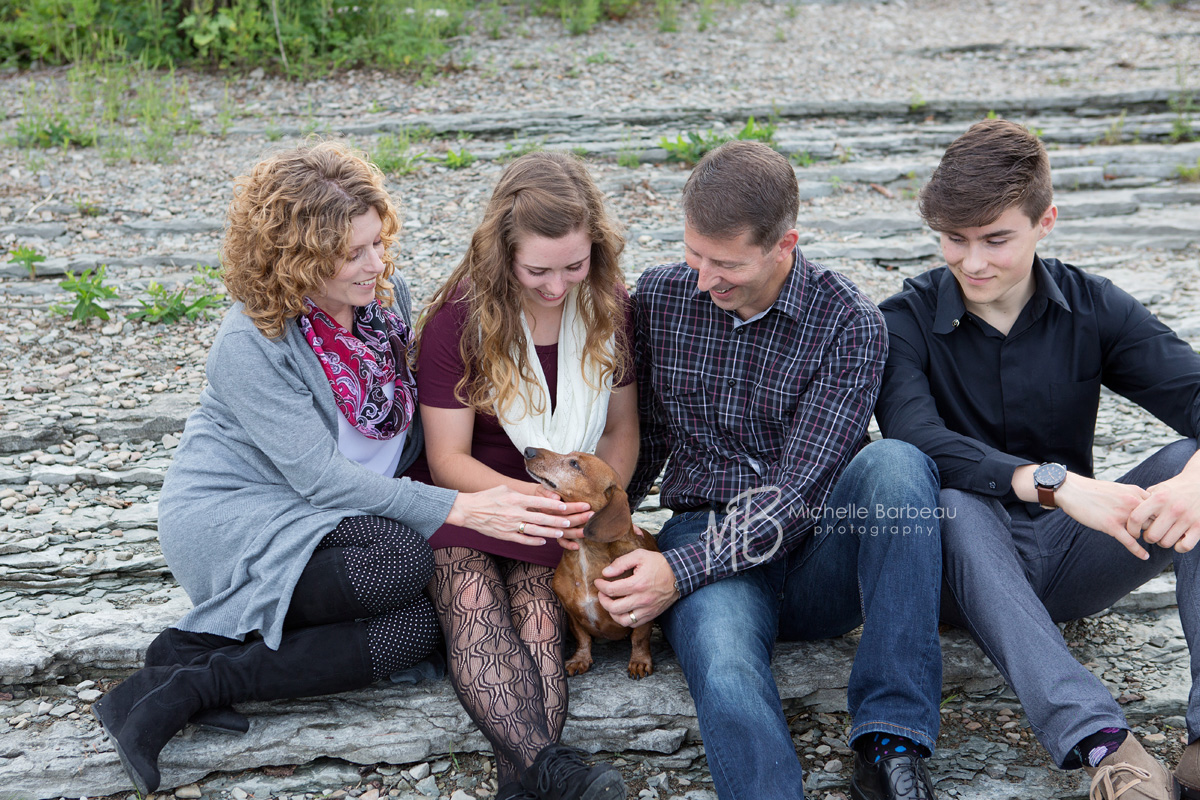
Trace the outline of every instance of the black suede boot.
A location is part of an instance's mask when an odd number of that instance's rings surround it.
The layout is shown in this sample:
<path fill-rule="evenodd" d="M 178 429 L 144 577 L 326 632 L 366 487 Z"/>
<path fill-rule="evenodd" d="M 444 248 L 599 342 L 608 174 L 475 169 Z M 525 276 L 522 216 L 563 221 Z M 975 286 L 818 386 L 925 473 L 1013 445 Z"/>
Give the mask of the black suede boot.
<path fill-rule="evenodd" d="M 301 574 L 294 589 L 284 621 L 284 629 L 322 625 L 364 618 L 374 615 L 358 600 L 349 578 L 343 548 L 328 548 L 314 552 Z"/>
<path fill-rule="evenodd" d="M 577 750 L 560 744 L 551 744 L 540 752 L 529 769 L 521 778 L 522 785 L 543 800 L 623 800 L 626 796 L 623 780 L 617 769 L 608 764 L 588 765 Z"/>
<path fill-rule="evenodd" d="M 221 647 L 241 645 L 238 640 L 217 635 L 191 632 L 168 628 L 158 635 L 146 650 L 145 667 L 175 666 L 188 664 Z M 202 709 L 189 720 L 192 724 L 227 733 L 245 734 L 249 728 L 249 721 L 246 716 L 229 707 Z"/>
<path fill-rule="evenodd" d="M 163 746 L 199 711 L 244 701 L 307 697 L 351 690 L 371 684 L 373 677 L 365 623 L 351 622 L 286 631 L 278 650 L 271 650 L 261 641 L 222 648 L 184 666 L 143 668 L 92 705 L 92 711 L 111 739 L 125 769 L 138 791 L 145 795 L 158 789 L 160 778 L 157 760 Z"/>

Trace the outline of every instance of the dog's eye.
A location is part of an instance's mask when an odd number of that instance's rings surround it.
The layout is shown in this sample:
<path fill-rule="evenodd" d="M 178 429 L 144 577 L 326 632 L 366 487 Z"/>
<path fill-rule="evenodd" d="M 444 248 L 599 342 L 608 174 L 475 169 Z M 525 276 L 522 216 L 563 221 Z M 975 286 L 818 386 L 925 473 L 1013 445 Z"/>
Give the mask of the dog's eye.
<path fill-rule="evenodd" d="M 570 467 L 577 470 L 581 468 L 577 460 L 571 459 L 569 462 Z"/>

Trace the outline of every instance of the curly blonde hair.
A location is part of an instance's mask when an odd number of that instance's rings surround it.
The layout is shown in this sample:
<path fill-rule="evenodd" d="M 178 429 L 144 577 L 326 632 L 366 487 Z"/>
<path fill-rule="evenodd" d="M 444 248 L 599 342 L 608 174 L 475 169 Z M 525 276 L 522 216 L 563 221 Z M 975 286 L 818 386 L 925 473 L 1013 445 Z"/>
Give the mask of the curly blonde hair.
<path fill-rule="evenodd" d="M 590 268 L 579 295 L 579 312 L 587 330 L 581 371 L 588 380 L 588 362 L 597 365 L 601 382 L 625 373 L 628 361 L 623 296 L 624 277 L 618 262 L 625 243 L 619 226 L 605 211 L 603 196 L 580 159 L 564 153 L 534 152 L 512 162 L 501 175 L 465 255 L 422 315 L 419 329 L 449 301 L 466 302 L 468 335 L 461 337 L 459 347 L 466 371 L 454 389 L 459 400 L 479 412 L 502 416 L 522 392 L 522 384 L 539 388 L 530 398 L 534 413 L 542 413 L 546 402 L 528 358 L 526 338 L 520 320 L 523 288 L 517 280 L 512 264 L 519 237 L 529 235 L 557 239 L 583 229 L 592 241 Z"/>
<path fill-rule="evenodd" d="M 325 282 L 335 277 L 348 255 L 352 220 L 374 208 L 381 219 L 385 269 L 377 279 L 375 296 L 385 307 L 393 301 L 388 279 L 395 270 L 393 251 L 400 227 L 397 211 L 385 189 L 383 174 L 360 152 L 338 142 L 324 141 L 273 154 L 256 164 L 250 173 L 236 179 L 222 251 L 223 279 L 230 295 L 244 304 L 244 310 L 263 334 L 272 339 L 283 336 L 286 320 L 305 314 L 304 295 L 322 292 Z"/>

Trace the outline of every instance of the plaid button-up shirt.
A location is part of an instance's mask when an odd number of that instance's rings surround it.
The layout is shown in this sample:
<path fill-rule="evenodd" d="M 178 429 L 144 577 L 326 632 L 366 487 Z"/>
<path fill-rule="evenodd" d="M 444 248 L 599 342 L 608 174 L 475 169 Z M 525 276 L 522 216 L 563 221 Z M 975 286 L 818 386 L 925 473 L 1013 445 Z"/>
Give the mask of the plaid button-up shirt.
<path fill-rule="evenodd" d="M 663 506 L 675 509 L 713 506 L 718 520 L 697 543 L 664 552 L 682 596 L 735 572 L 782 557 L 811 533 L 837 477 L 862 446 L 880 385 L 888 340 L 880 311 L 846 277 L 805 260 L 797 247 L 794 265 L 773 306 L 747 322 L 715 305 L 707 293 L 698 291 L 696 273 L 683 263 L 654 267 L 640 276 L 635 293 L 635 354 L 642 428 L 639 462 L 630 486 L 630 498 L 641 498 L 667 461 L 661 496 Z M 730 503 L 735 510 L 720 521 Z"/>

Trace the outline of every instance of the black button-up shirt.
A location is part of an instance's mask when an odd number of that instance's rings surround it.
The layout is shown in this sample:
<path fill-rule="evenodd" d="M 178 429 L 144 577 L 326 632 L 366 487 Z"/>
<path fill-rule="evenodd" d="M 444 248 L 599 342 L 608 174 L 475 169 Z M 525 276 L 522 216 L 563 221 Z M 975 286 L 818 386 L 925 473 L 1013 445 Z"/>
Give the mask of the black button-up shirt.
<path fill-rule="evenodd" d="M 1056 260 L 1035 257 L 1033 272 L 1037 288 L 1006 336 L 966 310 L 954 275 L 943 266 L 906 281 L 904 290 L 880 304 L 889 330 L 890 348 L 876 413 L 883 435 L 911 442 L 933 458 L 940 472 L 942 485 L 1018 502 L 1010 490 L 1013 471 L 1025 463 L 1061 462 L 1071 471 L 1091 478 L 1093 441 L 1101 384 L 1130 399 L 1185 436 L 1195 437 L 1200 430 L 1200 356 L 1131 296 L 1107 280 Z"/>

